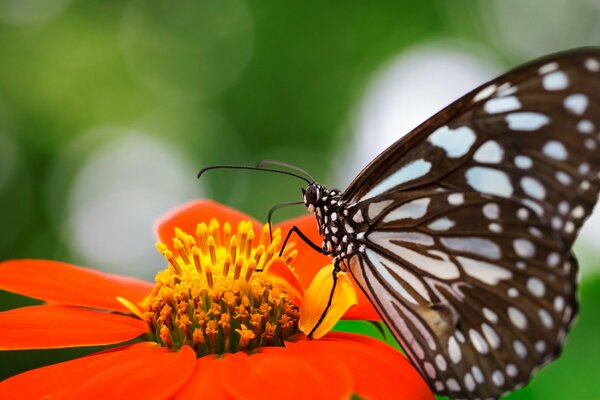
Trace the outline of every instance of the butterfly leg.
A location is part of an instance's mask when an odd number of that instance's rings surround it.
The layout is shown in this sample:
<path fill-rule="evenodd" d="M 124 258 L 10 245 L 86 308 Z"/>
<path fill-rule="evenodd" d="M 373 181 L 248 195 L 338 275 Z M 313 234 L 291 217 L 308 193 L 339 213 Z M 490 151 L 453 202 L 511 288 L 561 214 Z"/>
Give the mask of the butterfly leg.
<path fill-rule="evenodd" d="M 332 288 L 330 292 L 327 304 L 324 310 L 320 316 L 318 321 L 308 334 L 308 338 L 312 338 L 312 336 L 315 331 L 320 325 L 323 321 L 332 304 L 333 296 L 336 288 L 337 280 L 337 275 L 340 271 L 339 260 L 336 260 L 332 274 L 333 284 Z"/>
<path fill-rule="evenodd" d="M 294 225 L 290 228 L 284 241 L 280 251 L 279 256 L 281 256 L 292 233 L 296 233 L 302 240 L 310 246 L 316 251 L 327 256 L 329 253 L 325 251 L 322 247 L 318 245 L 313 242 L 302 232 Z"/>

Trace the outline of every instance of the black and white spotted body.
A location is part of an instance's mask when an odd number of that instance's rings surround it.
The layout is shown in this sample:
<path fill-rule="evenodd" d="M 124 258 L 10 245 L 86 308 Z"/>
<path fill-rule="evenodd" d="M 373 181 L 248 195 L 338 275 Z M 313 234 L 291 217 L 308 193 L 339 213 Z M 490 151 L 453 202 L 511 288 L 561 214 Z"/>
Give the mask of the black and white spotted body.
<path fill-rule="evenodd" d="M 348 270 L 373 304 L 420 373 L 435 392 L 454 398 L 497 398 L 528 383 L 534 372 L 557 357 L 577 311 L 577 261 L 570 250 L 579 230 L 595 206 L 600 188 L 600 49 L 582 49 L 545 58 L 516 69 L 472 91 L 399 140 L 370 163 L 343 193 L 312 183 L 304 191 L 304 204 L 315 214 L 323 242 L 323 252 L 333 257 L 334 265 Z"/>
<path fill-rule="evenodd" d="M 346 269 L 346 260 L 355 253 L 359 246 L 356 235 L 356 231 L 349 222 L 348 217 L 351 208 L 345 203 L 341 201 L 341 191 L 334 189 L 330 189 L 315 183 L 311 183 L 304 191 L 304 203 L 308 210 L 316 215 L 319 232 L 323 237 L 322 246 L 323 253 L 331 256 L 334 264 L 340 268 Z"/>

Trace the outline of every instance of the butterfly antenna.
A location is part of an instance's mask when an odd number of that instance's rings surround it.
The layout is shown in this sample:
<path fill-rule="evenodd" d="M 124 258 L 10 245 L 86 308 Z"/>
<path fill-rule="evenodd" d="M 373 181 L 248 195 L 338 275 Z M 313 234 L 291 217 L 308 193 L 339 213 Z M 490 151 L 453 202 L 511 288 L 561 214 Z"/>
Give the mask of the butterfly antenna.
<path fill-rule="evenodd" d="M 282 167 L 287 168 L 303 173 L 306 177 L 310 178 L 312 184 L 313 183 L 317 181 L 305 170 L 299 167 L 286 163 L 278 161 L 272 160 L 262 160 L 256 164 L 256 167 L 263 167 L 266 165 L 270 165 Z"/>
<path fill-rule="evenodd" d="M 272 172 L 295 177 L 305 181 L 309 186 L 312 182 L 310 180 L 303 176 L 287 171 L 258 167 L 243 166 L 229 165 L 212 165 L 214 166 L 209 166 L 201 169 L 198 173 L 196 178 L 199 178 L 206 172 L 210 170 L 221 169 L 229 169 L 244 170 L 259 171 Z"/>
<path fill-rule="evenodd" d="M 275 205 L 270 209 L 268 215 L 268 219 L 267 217 L 268 223 L 270 236 L 271 242 L 272 240 L 272 216 L 273 214 L 276 210 L 290 206 L 303 204 L 303 201 L 296 201 L 294 202 L 288 202 Z"/>

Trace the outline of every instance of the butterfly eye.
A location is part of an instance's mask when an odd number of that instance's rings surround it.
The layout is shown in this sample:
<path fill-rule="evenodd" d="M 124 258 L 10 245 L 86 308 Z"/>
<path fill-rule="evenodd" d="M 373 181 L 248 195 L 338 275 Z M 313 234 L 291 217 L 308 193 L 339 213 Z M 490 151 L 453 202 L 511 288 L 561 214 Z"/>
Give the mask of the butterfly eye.
<path fill-rule="evenodd" d="M 305 193 L 305 203 L 308 204 L 316 204 L 320 199 L 320 193 L 319 188 L 315 185 L 309 185 L 306 190 Z"/>

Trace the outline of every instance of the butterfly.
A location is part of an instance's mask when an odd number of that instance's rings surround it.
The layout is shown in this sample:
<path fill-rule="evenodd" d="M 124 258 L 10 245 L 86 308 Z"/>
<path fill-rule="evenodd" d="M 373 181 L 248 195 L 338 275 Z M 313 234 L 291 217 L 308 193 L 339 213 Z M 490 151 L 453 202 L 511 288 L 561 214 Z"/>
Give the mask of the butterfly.
<path fill-rule="evenodd" d="M 318 250 L 332 257 L 336 270 L 348 271 L 375 307 L 416 368 L 436 393 L 454 398 L 496 398 L 528 383 L 534 372 L 557 357 L 577 311 L 577 261 L 570 250 L 578 232 L 595 205 L 600 185 L 600 49 L 586 48 L 548 56 L 515 69 L 470 92 L 403 137 L 373 160 L 343 192 L 311 181 L 303 191 L 303 204 L 315 214 L 323 245 L 310 244 Z M 306 240 L 303 232 L 291 229 Z"/>
<path fill-rule="evenodd" d="M 320 185 L 306 171 L 282 162 L 266 161 L 252 167 L 214 165 L 200 170 L 198 177 L 208 170 L 222 168 L 270 171 L 294 176 L 307 182 L 302 201 L 274 206 L 268 214 L 284 205 L 303 204 L 315 215 L 323 245 L 315 244 L 295 226 L 290 229 L 281 250 L 294 233 L 317 251 L 332 257 L 334 282 L 327 307 L 308 336 L 319 326 L 331 305 L 338 271 L 348 271 L 365 293 L 419 372 L 436 393 L 453 398 L 497 398 L 528 383 L 535 372 L 559 356 L 565 338 L 577 313 L 577 261 L 570 250 L 580 228 L 595 207 L 600 186 L 600 48 L 582 48 L 544 57 L 515 69 L 473 90 L 426 121 L 375 158 L 343 192 Z M 264 167 L 269 164 L 290 168 L 304 175 Z"/>

